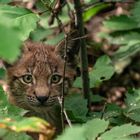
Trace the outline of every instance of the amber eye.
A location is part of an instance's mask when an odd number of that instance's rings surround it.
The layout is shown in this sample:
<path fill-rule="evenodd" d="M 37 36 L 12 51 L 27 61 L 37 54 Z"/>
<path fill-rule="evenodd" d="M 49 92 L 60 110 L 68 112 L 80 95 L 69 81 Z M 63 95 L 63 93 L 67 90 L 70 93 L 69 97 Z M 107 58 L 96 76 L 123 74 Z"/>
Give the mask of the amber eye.
<path fill-rule="evenodd" d="M 23 82 L 28 83 L 26 84 L 32 83 L 33 80 L 32 75 L 28 74 L 26 76 L 25 74 L 22 78 Z"/>
<path fill-rule="evenodd" d="M 51 83 L 56 84 L 60 82 L 62 78 L 63 77 L 58 74 L 53 74 L 55 75 L 52 75 L 51 79 Z"/>

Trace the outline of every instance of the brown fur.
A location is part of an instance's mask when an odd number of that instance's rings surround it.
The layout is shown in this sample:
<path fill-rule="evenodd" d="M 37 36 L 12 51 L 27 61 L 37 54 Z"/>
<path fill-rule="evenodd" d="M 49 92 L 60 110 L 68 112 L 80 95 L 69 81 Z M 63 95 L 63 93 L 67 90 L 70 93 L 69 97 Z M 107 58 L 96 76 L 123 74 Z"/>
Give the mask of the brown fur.
<path fill-rule="evenodd" d="M 63 71 L 64 61 L 62 57 L 60 50 L 59 52 L 61 46 L 60 45 L 56 47 L 52 46 L 48 46 L 40 43 L 35 43 L 28 41 L 29 42 L 25 42 L 23 49 L 22 54 L 18 61 L 13 64 L 12 66 L 8 67 L 7 68 L 7 81 L 9 88 L 9 92 L 8 97 L 10 102 L 15 105 L 30 111 L 30 116 L 35 115 L 33 116 L 38 116 L 47 120 L 48 121 L 57 128 L 58 133 L 60 133 L 62 129 L 61 126 L 60 111 L 60 107 L 58 101 L 58 95 L 59 97 L 62 91 L 62 82 L 61 82 L 57 84 L 51 84 L 50 81 L 51 76 L 55 73 L 56 73 L 63 77 Z M 75 75 L 75 67 L 72 68 L 68 66 L 66 68 L 65 81 L 65 85 L 66 93 L 69 88 L 70 88 Z M 29 84 L 27 84 L 22 81 L 22 77 L 27 74 L 31 74 L 33 78 L 33 82 Z M 37 96 L 46 96 L 48 97 L 47 101 L 44 102 L 43 105 L 38 101 Z"/>

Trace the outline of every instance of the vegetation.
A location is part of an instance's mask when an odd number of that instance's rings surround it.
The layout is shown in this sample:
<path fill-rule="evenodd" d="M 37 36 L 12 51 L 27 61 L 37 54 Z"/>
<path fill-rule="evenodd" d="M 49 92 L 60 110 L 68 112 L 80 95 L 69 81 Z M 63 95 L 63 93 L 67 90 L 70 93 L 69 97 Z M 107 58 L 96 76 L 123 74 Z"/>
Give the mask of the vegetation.
<path fill-rule="evenodd" d="M 140 0 L 131 0 L 127 2 L 123 2 L 123 0 L 113 0 L 110 2 L 100 2 L 97 0 L 85 0 L 81 2 L 83 22 L 84 20 L 84 27 L 86 34 L 80 38 L 85 39 L 88 52 L 87 57 L 89 61 L 88 67 L 90 80 L 89 82 L 90 92 L 90 111 L 87 107 L 87 99 L 83 98 L 82 90 L 83 86 L 81 77 L 77 77 L 73 85 L 73 88 L 65 99 L 64 107 L 70 120 L 72 123 L 72 127 L 67 126 L 63 134 L 56 138 L 56 140 L 91 140 L 135 140 L 139 139 L 140 125 L 140 114 L 140 64 L 139 60 L 140 56 Z M 74 10 L 75 6 L 73 1 L 57 0 L 37 0 L 39 1 L 23 0 L 18 1 L 12 0 L 0 0 L 0 58 L 10 63 L 14 62 L 20 54 L 21 45 L 25 40 L 29 38 L 35 41 L 41 41 L 47 44 L 55 45 L 66 36 L 63 30 L 72 30 L 70 26 L 74 19 Z M 43 138 L 47 140 L 51 138 L 55 130 L 45 121 L 35 117 L 27 118 L 22 117 L 26 111 L 11 105 L 7 102 L 6 94 L 4 93 L 1 85 L 0 90 L 0 139 L 5 140 L 13 139 L 20 140 L 28 140 L 32 138 L 25 134 L 25 132 L 32 132 L 39 133 L 40 140 Z M 0 85 L 5 79 L 5 70 L 1 65 L 0 72 Z M 60 27 L 60 23 L 63 24 L 63 29 Z M 3 88 L 5 88 L 4 83 Z"/>

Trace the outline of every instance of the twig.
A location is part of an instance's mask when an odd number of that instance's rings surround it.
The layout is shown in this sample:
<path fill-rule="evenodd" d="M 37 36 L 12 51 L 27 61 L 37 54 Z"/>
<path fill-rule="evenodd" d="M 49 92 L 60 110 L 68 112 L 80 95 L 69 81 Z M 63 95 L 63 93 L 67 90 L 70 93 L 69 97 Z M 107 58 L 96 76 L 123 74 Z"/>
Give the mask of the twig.
<path fill-rule="evenodd" d="M 61 109 L 61 120 L 62 130 L 64 130 L 64 121 L 63 112 L 64 108 L 63 110 L 64 102 L 63 104 L 64 100 L 63 102 L 64 98 L 60 97 L 58 97 L 58 99 Z"/>
<path fill-rule="evenodd" d="M 51 12 L 56 19 L 58 23 L 60 30 L 61 28 L 65 35 L 65 45 L 64 50 L 65 48 L 64 53 L 65 53 L 64 56 L 64 61 L 63 74 L 62 89 L 62 91 L 60 97 L 58 97 L 58 99 L 61 109 L 61 122 L 62 128 L 64 131 L 64 114 L 65 116 L 65 117 L 69 125 L 71 126 L 71 124 L 70 120 L 69 120 L 65 110 L 64 107 L 64 101 L 65 87 L 65 74 L 66 70 L 67 58 L 67 51 L 68 37 L 67 33 L 65 31 L 63 24 L 59 18 L 57 12 L 56 14 L 54 10 L 53 12 L 53 9 L 47 5 L 46 6 L 50 12 Z M 44 2 L 43 0 L 40 1 Z"/>
<path fill-rule="evenodd" d="M 78 37 L 72 39 L 72 41 L 78 40 L 86 38 L 90 36 L 90 34 L 86 34 L 86 35 Z"/>
<path fill-rule="evenodd" d="M 58 14 L 55 14 L 57 13 L 53 10 L 54 9 L 47 4 L 49 3 L 46 3 L 42 0 L 40 1 L 46 6 L 47 10 L 51 12 L 52 14 L 53 19 L 55 17 L 57 20 L 59 28 L 63 31 L 64 31 L 65 34 L 65 32 L 63 26 L 62 22 L 61 21 L 58 16 Z M 52 22 L 51 20 L 50 22 Z"/>
<path fill-rule="evenodd" d="M 65 109 L 64 107 L 63 112 L 63 113 L 69 126 L 72 127 L 72 125 L 70 119 L 69 119 Z M 58 97 L 58 99 L 60 106 L 62 105 L 62 101 L 60 97 Z"/>
<path fill-rule="evenodd" d="M 66 119 L 69 126 L 72 127 L 72 123 L 71 123 L 70 119 L 69 119 L 65 109 L 64 107 L 64 114 Z"/>
<path fill-rule="evenodd" d="M 102 110 L 101 115 L 101 119 L 103 119 L 106 108 L 107 103 L 105 103 Z"/>
<path fill-rule="evenodd" d="M 98 4 L 103 3 L 105 2 L 98 1 L 96 2 L 92 2 L 88 4 L 82 6 L 83 10 L 87 9 Z"/>
<path fill-rule="evenodd" d="M 50 10 L 45 10 L 37 13 L 39 14 L 40 15 L 41 15 L 49 11 Z"/>
<path fill-rule="evenodd" d="M 95 2 L 90 2 L 90 3 L 82 6 L 83 11 L 84 10 L 89 9 L 89 8 L 97 5 L 100 4 L 104 3 L 105 4 L 112 4 L 109 6 L 112 6 L 117 3 L 126 3 L 130 4 L 135 2 L 131 1 L 127 0 L 129 1 L 125 0 L 126 1 L 121 0 L 123 1 L 119 0 L 121 1 L 106 0 L 100 0 Z"/>
<path fill-rule="evenodd" d="M 63 73 L 63 77 L 62 88 L 62 93 L 60 97 L 62 101 L 61 106 L 61 115 L 62 125 L 63 123 L 62 127 L 64 130 L 64 120 L 63 116 L 64 110 L 64 101 L 65 87 L 65 74 L 66 70 L 67 56 L 67 48 L 68 36 L 69 35 L 65 34 L 65 48 L 64 61 Z"/>
<path fill-rule="evenodd" d="M 91 103 L 90 96 L 89 81 L 88 66 L 87 52 L 86 45 L 84 38 L 83 38 L 79 40 L 81 48 L 81 51 L 80 49 L 81 64 L 81 68 L 82 80 L 83 90 L 84 96 L 88 101 L 88 108 L 90 112 L 90 107 Z M 79 34 L 81 37 L 85 35 L 84 30 L 84 25 L 82 17 L 82 10 L 80 0 L 74 0 L 74 4 L 76 12 L 76 19 L 77 17 L 76 22 L 77 22 L 76 24 L 78 25 L 76 25 L 79 32 Z"/>

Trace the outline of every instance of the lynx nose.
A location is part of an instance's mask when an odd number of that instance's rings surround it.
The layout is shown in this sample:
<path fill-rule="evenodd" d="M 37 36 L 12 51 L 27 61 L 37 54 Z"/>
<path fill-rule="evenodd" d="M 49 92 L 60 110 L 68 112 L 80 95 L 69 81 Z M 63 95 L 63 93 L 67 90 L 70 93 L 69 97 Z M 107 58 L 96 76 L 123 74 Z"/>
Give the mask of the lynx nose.
<path fill-rule="evenodd" d="M 37 100 L 42 104 L 46 101 L 47 101 L 49 97 L 47 96 L 36 96 Z"/>

